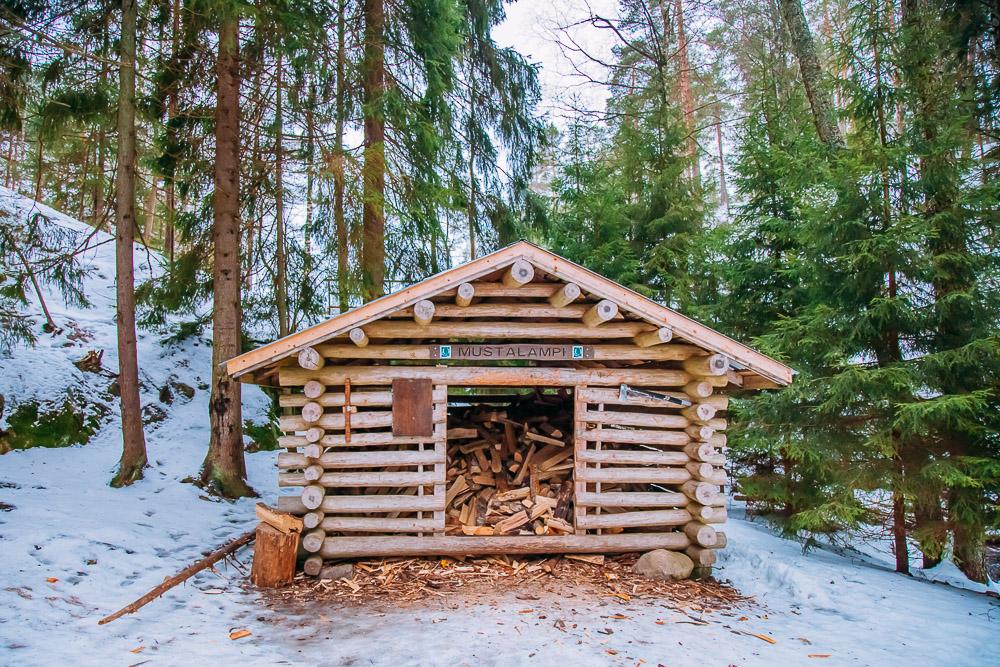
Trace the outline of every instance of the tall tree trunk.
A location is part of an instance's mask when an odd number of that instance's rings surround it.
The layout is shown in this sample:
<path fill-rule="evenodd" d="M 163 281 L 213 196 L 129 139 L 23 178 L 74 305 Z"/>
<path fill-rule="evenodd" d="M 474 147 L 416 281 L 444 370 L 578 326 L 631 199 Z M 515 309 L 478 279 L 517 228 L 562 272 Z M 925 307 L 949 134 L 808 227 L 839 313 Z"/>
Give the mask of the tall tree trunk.
<path fill-rule="evenodd" d="M 37 140 L 37 156 L 35 180 L 33 197 L 35 201 L 41 202 L 44 183 L 44 144 L 40 135 Z"/>
<path fill-rule="evenodd" d="M 346 0 L 339 0 L 338 11 L 336 68 L 336 106 L 334 163 L 333 167 L 334 187 L 334 214 L 337 250 L 337 274 L 338 302 L 340 313 L 346 312 L 349 308 L 348 277 L 349 245 L 348 232 L 345 217 L 344 201 L 346 158 L 344 147 L 344 128 L 346 109 L 345 50 Z"/>
<path fill-rule="evenodd" d="M 173 265 L 175 253 L 176 198 L 175 191 L 176 169 L 174 165 L 166 182 L 165 193 L 166 217 L 165 221 L 164 246 L 170 265 Z M 180 69 L 178 64 L 181 25 L 180 18 L 181 7 L 180 0 L 172 0 L 171 63 L 171 68 Z M 173 151 L 174 142 L 173 138 L 176 133 L 173 126 L 178 110 L 178 82 L 175 77 L 168 94 L 167 114 L 168 120 L 168 144 Z"/>
<path fill-rule="evenodd" d="M 725 162 L 725 158 L 722 129 L 722 117 L 721 106 L 716 104 L 716 134 L 717 148 L 719 159 L 719 185 L 720 203 L 728 217 L 731 213 L 730 208 L 730 199 L 728 191 Z"/>
<path fill-rule="evenodd" d="M 809 102 L 818 136 L 826 144 L 831 147 L 844 147 L 844 140 L 837 122 L 835 113 L 830 96 L 824 88 L 822 78 L 822 71 L 819 61 L 815 44 L 803 11 L 801 0 L 779 0 L 782 14 L 789 32 L 793 51 L 798 63 L 807 98 Z"/>
<path fill-rule="evenodd" d="M 123 446 L 123 451 L 118 470 L 110 484 L 115 487 L 126 486 L 141 478 L 148 461 L 142 421 L 138 372 L 133 253 L 135 226 L 136 139 L 135 114 L 136 44 L 137 0 L 122 0 L 122 19 L 119 43 L 120 83 L 117 124 L 119 153 L 116 178 L 116 254 L 117 334 L 119 365 L 119 383 Z"/>
<path fill-rule="evenodd" d="M 289 334 L 287 269 L 287 248 L 285 234 L 283 184 L 283 137 L 282 78 L 283 60 L 281 50 L 282 46 L 279 39 L 276 67 L 275 137 L 275 210 L 276 244 L 275 296 L 279 337 L 282 338 Z"/>
<path fill-rule="evenodd" d="M 211 440 L 201 474 L 201 482 L 215 492 L 230 498 L 251 495 L 254 491 L 247 485 L 242 436 L 240 384 L 225 372 L 223 363 L 241 352 L 241 281 L 239 201 L 239 154 L 240 96 L 238 16 L 228 15 L 221 19 L 218 44 L 217 75 L 217 102 L 215 117 L 214 218 L 213 232 L 214 252 L 213 279 L 213 340 L 212 389 L 210 403 Z"/>
<path fill-rule="evenodd" d="M 683 9 L 683 0 L 675 0 L 675 13 L 677 25 L 678 51 L 678 82 L 681 105 L 684 118 L 684 124 L 688 134 L 685 142 L 687 154 L 691 160 L 690 169 L 690 176 L 695 186 L 700 188 L 700 166 L 698 162 L 698 150 L 695 132 L 694 103 L 691 87 L 691 68 L 688 53 L 688 43 L 686 37 Z"/>
<path fill-rule="evenodd" d="M 311 279 L 312 259 L 312 237 L 314 221 L 314 199 L 316 164 L 315 166 L 316 144 L 316 134 L 315 117 L 316 95 L 315 83 L 310 80 L 308 86 L 307 108 L 305 110 L 306 134 L 306 202 L 305 222 L 303 230 L 304 263 L 303 270 L 303 285 L 308 285 Z"/>
<path fill-rule="evenodd" d="M 477 208 L 476 201 L 476 180 L 475 175 L 476 137 L 472 135 L 475 123 L 475 113 L 477 101 L 475 71 L 470 48 L 470 53 L 469 57 L 470 65 L 469 75 L 470 79 L 470 103 L 469 107 L 470 119 L 468 171 L 469 183 L 469 199 L 467 209 L 470 261 L 477 257 L 476 246 Z"/>
<path fill-rule="evenodd" d="M 362 67 L 362 84 L 364 127 L 364 162 L 362 170 L 363 190 L 363 229 L 361 267 L 363 283 L 362 288 L 363 298 L 368 301 L 384 295 L 385 252 L 385 213 L 384 206 L 385 184 L 385 117 L 383 108 L 385 88 L 385 15 L 384 0 L 363 0 L 364 24 L 364 51 Z"/>

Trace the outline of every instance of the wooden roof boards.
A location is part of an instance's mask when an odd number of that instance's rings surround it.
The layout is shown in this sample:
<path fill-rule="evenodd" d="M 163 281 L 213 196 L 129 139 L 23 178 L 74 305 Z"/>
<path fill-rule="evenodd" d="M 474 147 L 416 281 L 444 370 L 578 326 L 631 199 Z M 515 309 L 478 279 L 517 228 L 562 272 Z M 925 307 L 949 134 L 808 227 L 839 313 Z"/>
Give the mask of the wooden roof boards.
<path fill-rule="evenodd" d="M 437 274 L 406 288 L 372 301 L 307 329 L 295 333 L 229 360 L 225 363 L 229 374 L 237 378 L 266 368 L 296 354 L 303 349 L 345 334 L 353 328 L 363 326 L 415 305 L 419 301 L 454 290 L 462 283 L 474 281 L 509 267 L 520 260 L 532 264 L 538 274 L 546 274 L 566 283 L 575 283 L 587 294 L 614 302 L 622 312 L 657 327 L 670 327 L 676 335 L 710 351 L 723 354 L 757 377 L 744 384 L 749 388 L 790 384 L 793 369 L 765 355 L 609 279 L 526 241 L 519 241 L 498 251 Z M 541 283 L 524 284 L 523 290 Z M 734 375 L 732 380 L 741 382 L 743 377 Z"/>

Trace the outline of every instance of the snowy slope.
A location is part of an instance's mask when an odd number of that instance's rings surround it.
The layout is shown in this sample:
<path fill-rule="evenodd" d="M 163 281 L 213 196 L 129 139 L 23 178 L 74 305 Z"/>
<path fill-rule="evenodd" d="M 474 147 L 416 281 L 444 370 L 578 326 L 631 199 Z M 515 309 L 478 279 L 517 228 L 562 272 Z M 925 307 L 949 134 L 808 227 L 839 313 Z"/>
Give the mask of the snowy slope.
<path fill-rule="evenodd" d="M 396 608 L 390 599 L 380 605 L 346 610 L 315 602 L 275 610 L 262 605 L 255 592 L 243 590 L 243 574 L 227 567 L 204 573 L 133 615 L 99 628 L 96 620 L 134 599 L 199 556 L 200 552 L 252 527 L 253 502 L 226 503 L 207 498 L 196 487 L 179 481 L 197 472 L 208 440 L 207 409 L 210 349 L 205 341 L 191 341 L 178 348 L 162 348 L 159 334 L 142 331 L 139 346 L 144 405 L 161 405 L 167 418 L 147 430 L 151 466 L 144 481 L 118 491 L 106 486 L 121 452 L 115 413 L 89 445 L 60 449 L 34 449 L 0 456 L 0 501 L 14 507 L 0 514 L 0 665 L 79 665 L 195 664 L 562 665 L 704 664 L 953 665 L 1000 664 L 995 641 L 1000 634 L 1000 602 L 987 596 L 895 575 L 872 559 L 820 550 L 804 554 L 797 543 L 777 538 L 763 526 L 736 519 L 726 526 L 729 542 L 717 572 L 757 602 L 727 615 L 705 615 L 703 626 L 658 601 L 625 601 L 581 595 L 552 581 L 547 586 L 560 592 L 526 604 L 514 591 L 493 598 L 431 597 L 420 607 Z M 12 359 L 0 359 L 0 390 L 10 402 L 18 397 L 47 398 L 78 382 L 102 391 L 108 379 L 79 371 L 70 363 L 90 349 L 105 349 L 104 366 L 115 369 L 113 243 L 105 242 L 87 253 L 95 271 L 86 288 L 95 308 L 80 311 L 51 304 L 59 323 L 72 319 L 93 338 L 85 343 L 42 335 L 35 350 L 17 350 Z M 267 499 L 275 495 L 273 453 L 248 454 L 249 480 Z M 159 404 L 158 390 L 171 376 L 197 389 L 192 399 Z M 258 389 L 245 388 L 246 415 L 260 419 L 266 402 Z M 0 208 L 25 211 L 32 203 L 0 190 Z M 135 259 L 142 272 L 157 271 L 156 259 L 138 248 Z M 87 234 L 89 228 L 46 209 L 54 221 Z M 249 628 L 251 636 L 231 642 L 227 634 L 234 628 Z M 748 633 L 774 638 L 773 645 Z"/>

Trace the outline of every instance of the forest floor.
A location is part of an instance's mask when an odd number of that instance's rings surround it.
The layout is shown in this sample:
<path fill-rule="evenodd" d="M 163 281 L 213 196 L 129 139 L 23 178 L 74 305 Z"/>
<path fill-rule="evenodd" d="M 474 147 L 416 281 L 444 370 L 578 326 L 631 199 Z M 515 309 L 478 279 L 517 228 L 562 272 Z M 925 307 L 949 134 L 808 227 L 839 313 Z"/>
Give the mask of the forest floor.
<path fill-rule="evenodd" d="M 253 527 L 254 499 L 222 503 L 182 479 L 197 473 L 208 439 L 207 412 L 210 347 L 202 337 L 167 346 L 158 334 L 142 331 L 139 347 L 144 402 L 152 419 L 147 427 L 150 466 L 145 479 L 127 490 L 107 487 L 120 453 L 116 403 L 107 396 L 108 376 L 80 371 L 72 363 L 90 350 L 105 349 L 104 368 L 115 369 L 113 245 L 100 233 L 87 257 L 96 271 L 86 283 L 92 309 L 66 308 L 54 299 L 50 306 L 65 331 L 0 359 L 0 389 L 8 408 L 27 400 L 58 401 L 73 387 L 107 402 L 101 428 L 87 445 L 54 449 L 34 448 L 0 456 L 0 664 L 172 665 L 187 661 L 250 665 L 294 664 L 353 665 L 543 665 L 565 663 L 584 665 L 771 665 L 778 664 L 863 665 L 980 665 L 997 663 L 996 637 L 1000 634 L 1000 602 L 974 585 L 964 591 L 961 577 L 948 565 L 914 578 L 894 574 L 881 551 L 824 548 L 803 552 L 800 543 L 778 537 L 767 525 L 735 516 L 725 528 L 729 546 L 721 552 L 716 578 L 728 587 L 700 602 L 701 582 L 653 593 L 614 595 L 622 590 L 578 577 L 495 575 L 489 583 L 401 598 L 390 589 L 354 601 L 328 595 L 266 595 L 245 584 L 250 550 L 240 552 L 238 561 L 206 571 L 136 613 L 102 627 L 96 621 L 135 599 L 212 547 Z M 273 452 L 247 454 L 249 480 L 268 502 L 275 500 Z M 267 400 L 258 389 L 245 388 L 246 418 L 262 421 Z M 23 214 L 31 203 L 0 190 L 0 207 Z M 140 250 L 135 254 L 140 273 L 155 271 L 155 258 Z M 86 234 L 85 226 L 42 208 L 55 221 Z M 446 577 L 447 565 L 428 561 Z M 250 633 L 230 640 L 239 629 Z"/>

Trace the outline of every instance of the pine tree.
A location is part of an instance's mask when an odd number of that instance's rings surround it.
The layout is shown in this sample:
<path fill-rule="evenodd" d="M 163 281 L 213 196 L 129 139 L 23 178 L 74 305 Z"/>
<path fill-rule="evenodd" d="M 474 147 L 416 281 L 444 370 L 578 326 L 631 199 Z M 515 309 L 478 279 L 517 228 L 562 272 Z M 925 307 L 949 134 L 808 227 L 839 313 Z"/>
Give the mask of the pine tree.
<path fill-rule="evenodd" d="M 146 446 L 141 413 L 136 334 L 133 251 L 136 220 L 135 209 L 136 153 L 136 110 L 135 105 L 137 0 L 122 0 L 122 17 L 119 45 L 118 160 L 116 183 L 116 251 L 117 325 L 119 370 L 118 381 L 121 411 L 123 451 L 117 472 L 111 482 L 112 487 L 128 486 L 142 477 L 147 461 Z"/>

